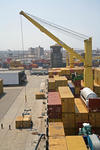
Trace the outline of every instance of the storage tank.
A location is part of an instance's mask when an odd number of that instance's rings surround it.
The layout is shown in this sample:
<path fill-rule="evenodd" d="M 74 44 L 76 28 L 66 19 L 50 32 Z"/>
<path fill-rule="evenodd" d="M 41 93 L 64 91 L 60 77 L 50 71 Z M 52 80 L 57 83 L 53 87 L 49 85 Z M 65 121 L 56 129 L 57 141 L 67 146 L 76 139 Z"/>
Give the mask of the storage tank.
<path fill-rule="evenodd" d="M 86 87 L 87 88 L 83 88 L 80 93 L 80 96 L 82 99 L 86 104 L 87 106 L 88 104 L 88 100 L 91 98 L 97 98 L 96 92 L 95 94 L 91 89 Z"/>

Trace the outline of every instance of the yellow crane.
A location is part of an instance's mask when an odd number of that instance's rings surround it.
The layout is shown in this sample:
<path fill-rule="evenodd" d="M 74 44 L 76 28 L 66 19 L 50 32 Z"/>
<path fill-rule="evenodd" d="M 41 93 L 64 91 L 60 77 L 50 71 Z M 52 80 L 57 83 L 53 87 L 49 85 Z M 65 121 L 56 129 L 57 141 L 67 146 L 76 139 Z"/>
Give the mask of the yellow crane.
<path fill-rule="evenodd" d="M 93 79 L 92 64 L 92 38 L 90 38 L 86 40 L 84 40 L 85 54 L 85 58 L 84 58 L 78 54 L 78 53 L 74 51 L 74 49 L 70 47 L 66 44 L 53 34 L 45 28 L 39 23 L 34 19 L 27 14 L 23 11 L 22 12 L 21 10 L 20 15 L 22 15 L 27 19 L 34 25 L 42 32 L 44 33 L 56 42 L 66 50 L 67 50 L 67 51 L 71 56 L 69 57 L 73 57 L 73 56 L 78 59 L 82 62 L 84 63 L 84 83 L 85 87 L 89 87 L 89 88 L 93 89 Z M 70 65 L 71 63 L 73 67 L 73 59 L 70 59 Z"/>

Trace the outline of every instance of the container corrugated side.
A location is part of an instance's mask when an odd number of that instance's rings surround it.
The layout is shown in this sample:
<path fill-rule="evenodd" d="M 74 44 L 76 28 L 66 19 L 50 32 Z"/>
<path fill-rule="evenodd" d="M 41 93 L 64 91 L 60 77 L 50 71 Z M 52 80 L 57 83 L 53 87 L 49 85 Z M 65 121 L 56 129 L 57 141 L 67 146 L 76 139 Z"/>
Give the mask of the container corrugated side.
<path fill-rule="evenodd" d="M 55 85 L 56 91 L 58 91 L 58 87 L 61 86 L 67 86 L 67 78 L 64 76 L 54 76 L 55 81 Z"/>
<path fill-rule="evenodd" d="M 89 121 L 88 114 L 89 116 L 88 110 L 85 106 L 81 99 L 77 98 L 75 100 L 75 119 L 76 129 L 78 126 L 79 128 L 81 124 L 85 122 L 88 122 Z"/>
<path fill-rule="evenodd" d="M 86 145 L 82 136 L 66 136 L 66 138 L 67 146 L 68 150 L 87 150 L 87 149 Z"/>
<path fill-rule="evenodd" d="M 62 109 L 61 100 L 58 92 L 49 92 L 48 95 L 48 118 L 51 119 L 62 119 Z"/>
<path fill-rule="evenodd" d="M 75 128 L 75 114 L 73 113 L 62 113 L 62 119 L 64 126 L 64 128 Z"/>
<path fill-rule="evenodd" d="M 100 128 L 100 112 L 90 112 L 89 115 L 89 121 L 92 126 L 93 127 Z"/>
<path fill-rule="evenodd" d="M 61 100 L 62 106 L 62 112 L 75 112 L 75 108 L 74 97 L 70 89 L 68 88 L 70 87 L 65 86 L 67 87 L 60 87 L 58 88 Z"/>
<path fill-rule="evenodd" d="M 55 82 L 54 78 L 49 78 L 48 83 L 48 91 L 55 90 Z"/>
<path fill-rule="evenodd" d="M 64 133 L 64 129 L 63 122 L 49 122 L 49 136 L 64 136 L 65 134 Z"/>
<path fill-rule="evenodd" d="M 62 137 L 49 137 L 49 150 L 67 150 L 66 140 L 65 136 L 60 136 Z"/>

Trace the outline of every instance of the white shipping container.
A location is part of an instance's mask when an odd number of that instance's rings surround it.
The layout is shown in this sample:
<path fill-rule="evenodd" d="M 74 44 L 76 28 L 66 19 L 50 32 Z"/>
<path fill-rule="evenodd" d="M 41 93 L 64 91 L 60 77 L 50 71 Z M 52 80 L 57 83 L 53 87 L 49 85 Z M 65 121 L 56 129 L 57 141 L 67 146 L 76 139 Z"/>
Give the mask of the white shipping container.
<path fill-rule="evenodd" d="M 1 72 L 0 73 L 0 77 L 3 81 L 3 85 L 18 85 L 19 83 L 19 72 L 15 71 L 11 72 L 13 71 L 9 72 L 11 71 L 3 71 Z"/>

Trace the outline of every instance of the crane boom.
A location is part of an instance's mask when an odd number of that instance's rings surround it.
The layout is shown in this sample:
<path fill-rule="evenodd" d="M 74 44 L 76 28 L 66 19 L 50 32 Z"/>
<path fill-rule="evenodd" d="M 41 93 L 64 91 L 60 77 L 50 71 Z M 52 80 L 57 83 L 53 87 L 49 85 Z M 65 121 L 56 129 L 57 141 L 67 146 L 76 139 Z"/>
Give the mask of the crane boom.
<path fill-rule="evenodd" d="M 35 20 L 28 15 L 23 11 L 21 11 L 20 14 L 24 16 L 26 18 L 34 25 L 42 32 L 43 32 L 52 39 L 56 42 L 66 50 L 74 56 L 83 62 L 84 62 L 84 58 L 74 51 L 73 48 L 71 48 L 58 38 L 54 35 L 41 25 Z"/>
<path fill-rule="evenodd" d="M 41 25 L 35 20 L 32 18 L 27 14 L 23 11 L 21 11 L 20 14 L 24 16 L 27 19 L 34 25 L 42 32 L 43 32 L 52 39 L 65 49 L 70 55 L 71 56 L 70 63 L 73 67 L 73 57 L 75 57 L 80 60 L 80 61 L 84 63 L 84 83 L 85 87 L 88 87 L 92 89 L 93 91 L 93 79 L 92 64 L 92 38 L 90 38 L 86 40 L 84 40 L 85 52 L 85 58 L 84 58 L 81 56 L 71 48 L 57 37 L 54 35 L 49 31 Z"/>

